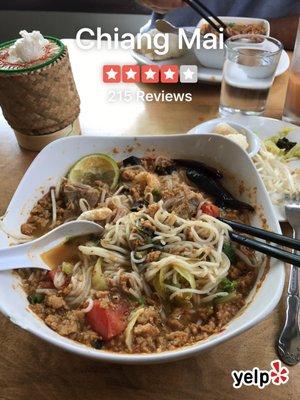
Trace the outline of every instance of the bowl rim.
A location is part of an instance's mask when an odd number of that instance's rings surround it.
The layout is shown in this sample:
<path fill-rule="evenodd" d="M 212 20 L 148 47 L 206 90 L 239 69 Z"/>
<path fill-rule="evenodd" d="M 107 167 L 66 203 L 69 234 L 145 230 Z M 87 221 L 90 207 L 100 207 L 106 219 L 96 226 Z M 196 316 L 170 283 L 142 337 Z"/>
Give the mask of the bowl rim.
<path fill-rule="evenodd" d="M 241 21 L 241 24 L 247 25 L 247 24 L 252 22 L 245 22 L 248 21 L 256 22 L 260 22 L 264 24 L 266 28 L 266 36 L 270 36 L 270 24 L 268 20 L 264 18 L 249 17 L 229 16 L 222 16 L 216 15 L 224 22 L 237 21 Z M 206 18 L 201 18 L 198 23 L 197 22 L 196 28 L 200 28 L 203 24 L 208 22 L 204 19 Z"/>
<path fill-rule="evenodd" d="M 226 331 L 227 324 L 224 331 L 210 336 L 206 339 L 195 343 L 195 344 L 169 351 L 165 351 L 160 353 L 142 354 L 137 354 L 115 353 L 106 351 L 96 350 L 67 338 L 61 336 L 50 329 L 45 332 L 34 327 L 29 326 L 22 321 L 16 319 L 8 313 L 0 302 L 0 311 L 10 319 L 15 324 L 47 342 L 55 345 L 60 348 L 76 354 L 82 356 L 105 362 L 123 364 L 149 364 L 169 362 L 178 360 L 196 355 L 202 351 L 209 349 L 242 333 L 256 325 L 272 312 L 280 300 L 283 289 L 285 273 L 283 263 L 279 262 L 277 269 L 280 269 L 280 279 L 273 292 L 267 305 L 253 318 L 242 325 L 235 328 L 233 332 Z M 69 142 L 73 141 L 79 143 L 83 140 L 100 140 L 104 138 L 128 140 L 132 140 L 133 137 L 121 135 L 107 135 L 99 136 L 87 135 L 81 136 L 65 137 L 52 142 L 43 149 L 31 164 L 27 170 L 18 186 L 25 180 L 26 176 L 29 175 L 34 167 L 35 162 L 53 147 L 59 146 L 65 141 Z M 173 138 L 186 138 L 186 134 L 168 135 L 156 136 L 155 139 L 164 138 L 170 140 Z M 270 219 L 279 233 L 280 228 L 272 207 L 270 210 L 271 215 Z M 215 137 L 220 141 L 224 140 L 228 143 L 229 140 L 217 134 L 202 134 L 208 138 Z M 260 183 L 261 189 L 268 198 L 267 194 L 260 177 L 257 173 L 256 177 Z M 230 141 L 232 147 L 237 151 L 242 151 L 247 155 L 236 143 Z M 153 136 L 147 135 L 136 136 L 138 141 L 145 139 L 153 138 Z M 33 315 L 43 323 L 45 323 L 36 316 L 33 312 Z M 212 337 L 214 337 L 213 341 L 208 340 Z M 251 159 L 247 157 L 250 163 L 252 163 Z M 200 346 L 205 342 L 205 346 Z M 248 304 L 245 309 L 249 307 Z"/>
<path fill-rule="evenodd" d="M 247 137 L 246 132 L 252 138 L 253 145 L 249 143 L 249 150 L 244 150 L 250 158 L 254 157 L 258 152 L 261 146 L 261 141 L 259 137 L 254 133 L 252 129 L 251 129 L 239 122 L 236 122 L 229 117 L 219 117 L 211 120 L 205 121 L 197 125 L 186 133 L 189 134 L 197 135 L 210 134 L 215 134 L 212 132 L 197 132 L 198 128 L 207 126 L 215 124 L 224 123 L 230 125 L 234 128 L 236 127 L 240 128 L 245 131 L 245 134 L 239 131 Z M 225 135 L 220 135 L 227 139 Z"/>

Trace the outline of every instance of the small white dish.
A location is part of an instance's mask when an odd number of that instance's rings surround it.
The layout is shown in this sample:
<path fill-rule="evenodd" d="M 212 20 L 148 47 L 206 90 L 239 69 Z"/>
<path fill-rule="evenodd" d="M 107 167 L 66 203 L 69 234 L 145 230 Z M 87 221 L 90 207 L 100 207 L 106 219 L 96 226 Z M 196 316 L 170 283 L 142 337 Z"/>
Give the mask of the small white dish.
<path fill-rule="evenodd" d="M 292 129 L 288 136 L 291 141 L 299 142 L 300 132 L 300 127 L 296 125 L 277 119 L 259 116 L 246 116 L 236 114 L 225 120 L 230 121 L 230 124 L 241 124 L 244 128 L 249 129 L 260 139 L 258 140 L 264 140 L 276 134 L 287 127 Z M 276 215 L 277 219 L 280 221 L 284 221 L 286 220 L 283 206 L 273 205 Z M 300 160 L 290 161 L 287 165 L 291 172 L 297 169 L 300 169 Z M 193 128 L 187 133 L 195 134 L 198 130 L 199 126 L 202 127 L 206 122 Z"/>
<path fill-rule="evenodd" d="M 207 49 L 202 46 L 199 49 L 194 46 L 194 52 L 201 65 L 208 68 L 222 69 L 224 64 L 225 56 L 225 49 Z M 225 16 L 218 17 L 226 24 L 235 23 L 243 25 L 254 24 L 263 24 L 266 32 L 266 36 L 270 36 L 270 25 L 268 21 L 264 19 L 256 18 L 235 17 Z M 196 29 L 201 29 L 201 27 L 207 23 L 205 19 L 201 19 Z"/>
<path fill-rule="evenodd" d="M 237 131 L 241 134 L 245 136 L 249 145 L 248 149 L 245 151 L 248 153 L 249 157 L 253 157 L 259 151 L 260 147 L 260 140 L 256 134 L 252 130 L 245 126 L 236 122 L 232 122 L 231 118 L 217 118 L 212 120 L 200 124 L 188 132 L 188 134 L 200 134 L 215 133 L 214 129 L 218 124 L 222 123 L 226 123 Z"/>
<path fill-rule="evenodd" d="M 97 152 L 110 154 L 118 160 L 122 160 L 134 151 L 137 156 L 154 151 L 159 154 L 165 154 L 175 158 L 187 158 L 203 161 L 213 166 L 217 166 L 230 173 L 230 179 L 226 179 L 224 185 L 242 200 L 258 204 L 259 212 L 252 217 L 251 223 L 255 226 L 262 226 L 262 216 L 272 231 L 280 233 L 280 228 L 275 216 L 271 203 L 262 181 L 249 157 L 239 146 L 219 135 L 204 135 L 188 135 L 125 137 L 107 136 L 96 137 L 92 136 L 73 137 L 57 140 L 46 147 L 35 159 L 25 174 L 8 207 L 3 223 L 5 231 L 20 235 L 20 225 L 25 222 L 32 207 L 45 191 L 57 184 L 59 180 L 78 159 L 86 155 Z M 194 356 L 241 333 L 257 324 L 271 312 L 277 304 L 281 296 L 284 282 L 284 264 L 276 260 L 271 260 L 270 269 L 259 286 L 254 290 L 247 307 L 229 323 L 224 330 L 194 345 L 167 352 L 148 354 L 122 354 L 93 349 L 59 335 L 46 326 L 40 319 L 29 310 L 26 296 L 20 286 L 20 281 L 17 275 L 7 271 L 0 273 L 0 311 L 14 323 L 50 343 L 76 354 L 107 362 L 125 364 L 146 364 L 168 362 Z M 9 241 L 5 232 L 0 230 L 0 247 L 8 246 Z M 242 194 L 238 194 L 239 182 L 244 182 L 245 190 Z M 119 154 L 114 154 L 117 147 Z"/>

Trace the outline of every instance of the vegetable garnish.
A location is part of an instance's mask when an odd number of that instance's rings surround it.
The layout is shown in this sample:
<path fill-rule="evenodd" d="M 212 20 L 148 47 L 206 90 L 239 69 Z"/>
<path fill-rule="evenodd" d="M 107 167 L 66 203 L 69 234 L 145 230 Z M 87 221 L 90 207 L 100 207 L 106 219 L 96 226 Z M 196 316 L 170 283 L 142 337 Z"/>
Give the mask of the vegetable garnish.
<path fill-rule="evenodd" d="M 103 291 L 107 290 L 107 283 L 102 271 L 102 267 L 101 258 L 98 258 L 97 262 L 96 263 L 92 272 L 92 281 L 91 279 L 92 287 L 93 289 Z"/>
<path fill-rule="evenodd" d="M 223 246 L 223 253 L 226 254 L 232 264 L 233 263 L 236 261 L 236 256 L 235 251 L 231 244 L 229 243 L 224 243 Z"/>
<path fill-rule="evenodd" d="M 227 278 L 225 278 L 220 282 L 219 287 L 219 289 L 226 292 L 231 293 L 235 290 L 237 286 L 237 282 L 236 281 L 232 281 Z"/>
<path fill-rule="evenodd" d="M 36 294 L 32 294 L 27 297 L 28 300 L 30 304 L 39 304 L 43 302 L 45 298 L 45 295 L 41 293 L 34 293 Z"/>
<path fill-rule="evenodd" d="M 219 304 L 232 301 L 236 299 L 237 293 L 234 291 L 230 293 L 226 296 L 216 298 L 215 301 L 216 304 Z"/>
<path fill-rule="evenodd" d="M 285 137 L 280 139 L 279 139 L 276 144 L 278 148 L 285 150 L 286 153 L 292 149 L 297 143 L 298 142 L 294 142 L 288 141 L 290 140 Z"/>
<path fill-rule="evenodd" d="M 116 188 L 119 178 L 119 168 L 116 162 L 109 156 L 105 154 L 93 154 L 82 158 L 71 168 L 68 174 L 68 179 L 71 183 L 76 184 L 80 183 L 89 185 L 94 186 L 97 180 L 107 184 L 112 188 Z"/>
<path fill-rule="evenodd" d="M 73 266 L 72 263 L 68 262 L 63 262 L 61 268 L 62 272 L 66 274 L 67 275 L 71 275 L 73 270 Z"/>
<path fill-rule="evenodd" d="M 162 197 L 161 192 L 159 189 L 153 189 L 152 192 L 154 202 L 158 202 Z"/>
<path fill-rule="evenodd" d="M 286 161 L 290 161 L 293 159 L 300 158 L 300 146 L 297 142 L 293 142 L 288 139 L 287 136 L 292 130 L 292 128 L 285 128 L 276 135 L 270 137 L 264 140 L 264 143 L 267 150 L 277 156 Z"/>

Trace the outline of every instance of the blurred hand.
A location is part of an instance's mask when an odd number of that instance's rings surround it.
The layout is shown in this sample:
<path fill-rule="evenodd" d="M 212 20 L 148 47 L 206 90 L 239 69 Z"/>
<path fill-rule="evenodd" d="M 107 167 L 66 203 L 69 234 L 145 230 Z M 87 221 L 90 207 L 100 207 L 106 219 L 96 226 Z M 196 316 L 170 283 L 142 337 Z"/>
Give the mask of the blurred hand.
<path fill-rule="evenodd" d="M 173 9 L 181 7 L 185 4 L 182 0 L 138 0 L 139 3 L 149 8 L 158 13 L 164 14 L 165 13 Z"/>

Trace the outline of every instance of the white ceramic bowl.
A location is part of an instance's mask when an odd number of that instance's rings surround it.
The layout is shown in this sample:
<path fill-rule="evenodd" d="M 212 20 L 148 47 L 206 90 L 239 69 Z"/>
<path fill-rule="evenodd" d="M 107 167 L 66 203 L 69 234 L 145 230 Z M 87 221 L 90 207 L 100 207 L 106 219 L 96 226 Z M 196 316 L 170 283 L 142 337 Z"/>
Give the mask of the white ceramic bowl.
<path fill-rule="evenodd" d="M 225 49 L 206 49 L 201 45 L 200 49 L 194 46 L 194 51 L 195 55 L 201 64 L 205 67 L 209 68 L 222 69 L 224 64 L 225 56 Z M 223 16 L 218 17 L 225 23 L 250 24 L 256 24 L 263 23 L 266 31 L 266 36 L 270 36 L 270 25 L 268 21 L 264 19 L 256 18 L 237 17 Z M 207 23 L 205 19 L 201 19 L 196 29 L 201 29 L 202 26 Z"/>
<path fill-rule="evenodd" d="M 229 125 L 235 129 L 240 133 L 245 136 L 246 136 L 249 146 L 247 150 L 246 150 L 250 158 L 256 155 L 260 148 L 260 140 L 258 136 L 249 128 L 239 123 L 233 121 L 229 118 L 217 118 L 202 123 L 190 130 L 187 134 L 204 134 L 213 133 L 216 126 L 221 123 L 225 123 Z"/>
<path fill-rule="evenodd" d="M 225 181 L 225 185 L 233 192 L 238 192 L 238 182 L 243 181 L 251 191 L 252 195 L 251 203 L 257 202 L 271 229 L 276 232 L 280 232 L 280 228 L 264 186 L 252 162 L 245 152 L 237 145 L 220 135 L 179 135 L 155 137 L 151 136 L 135 138 L 121 137 L 73 137 L 61 139 L 48 145 L 36 158 L 27 171 L 13 197 L 5 216 L 3 226 L 4 230 L 13 234 L 20 234 L 20 226 L 26 219 L 30 210 L 34 204 L 41 196 L 43 190 L 47 190 L 58 182 L 59 178 L 65 175 L 72 164 L 77 160 L 85 155 L 97 152 L 109 153 L 118 160 L 124 159 L 133 146 L 138 157 L 151 149 L 160 154 L 168 154 L 173 157 L 201 160 L 213 166 L 217 166 L 238 178 L 235 184 L 232 179 Z M 281 262 L 273 260 L 270 268 L 260 288 L 256 292 L 251 302 L 239 316 L 232 320 L 223 332 L 213 335 L 195 345 L 172 351 L 155 354 L 139 354 L 133 355 L 112 353 L 90 348 L 60 336 L 49 328 L 33 314 L 28 310 L 26 296 L 20 287 L 17 275 L 10 272 L 2 272 L 0 282 L 0 310 L 17 325 L 47 341 L 73 353 L 103 361 L 126 364 L 143 364 L 167 362 L 193 356 L 245 331 L 259 322 L 271 312 L 278 302 L 282 293 L 284 278 L 284 268 Z M 0 247 L 8 246 L 8 238 L 4 232 L 0 232 Z M 255 214 L 252 224 L 261 227 L 261 219 Z M 246 191 L 241 197 L 245 200 L 250 201 Z M 119 154 L 113 153 L 115 148 L 119 148 Z"/>

